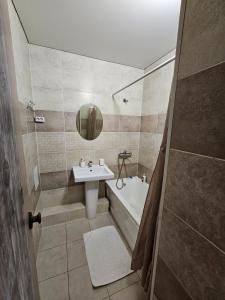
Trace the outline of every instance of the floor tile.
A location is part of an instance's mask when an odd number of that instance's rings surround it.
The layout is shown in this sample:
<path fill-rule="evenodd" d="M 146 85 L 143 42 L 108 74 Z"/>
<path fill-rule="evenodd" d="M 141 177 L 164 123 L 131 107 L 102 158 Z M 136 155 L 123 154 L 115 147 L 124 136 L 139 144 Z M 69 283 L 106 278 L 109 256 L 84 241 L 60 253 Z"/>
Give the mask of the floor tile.
<path fill-rule="evenodd" d="M 66 229 L 65 224 L 61 224 L 57 225 L 45 227 L 42 228 L 42 232 L 39 245 L 39 251 L 42 250 L 49 249 L 57 246 L 62 245 L 66 243 Z"/>
<path fill-rule="evenodd" d="M 73 269 L 87 264 L 85 249 L 83 240 L 79 240 L 72 243 L 70 243 L 67 245 L 68 261 L 68 270 L 72 270 Z"/>
<path fill-rule="evenodd" d="M 68 275 L 69 274 L 65 273 L 64 274 L 57 276 L 47 280 L 43 281 L 39 284 L 40 296 L 41 300 L 69 300 L 68 285 Z"/>
<path fill-rule="evenodd" d="M 133 284 L 138 281 L 139 281 L 139 278 L 136 272 L 135 272 L 119 280 L 107 285 L 107 289 L 110 296 L 111 295 Z"/>
<path fill-rule="evenodd" d="M 42 251 L 41 250 L 38 254 L 37 260 L 37 264 L 38 280 L 41 281 L 55 276 L 66 272 L 67 270 L 67 256 L 66 245 L 62 245 L 54 248 Z"/>
<path fill-rule="evenodd" d="M 93 219 L 89 220 L 90 225 L 91 229 L 92 230 L 106 226 L 108 226 L 112 225 L 112 222 L 111 221 L 108 213 L 104 214 L 101 214 L 97 215 L 95 219 Z"/>
<path fill-rule="evenodd" d="M 90 231 L 90 228 L 88 220 L 83 218 L 84 219 L 78 219 L 70 222 L 66 224 L 67 236 L 67 242 L 72 242 L 81 239 L 83 239 L 83 233 Z"/>
<path fill-rule="evenodd" d="M 146 300 L 147 298 L 146 294 L 140 284 L 141 283 L 137 283 L 135 284 L 130 286 L 111 296 L 110 297 L 111 300 Z"/>
<path fill-rule="evenodd" d="M 106 287 L 93 288 L 91 282 L 89 273 L 88 266 L 83 266 L 79 268 L 77 268 L 69 272 L 69 284 L 70 300 L 101 300 L 108 297 L 108 293 Z"/>

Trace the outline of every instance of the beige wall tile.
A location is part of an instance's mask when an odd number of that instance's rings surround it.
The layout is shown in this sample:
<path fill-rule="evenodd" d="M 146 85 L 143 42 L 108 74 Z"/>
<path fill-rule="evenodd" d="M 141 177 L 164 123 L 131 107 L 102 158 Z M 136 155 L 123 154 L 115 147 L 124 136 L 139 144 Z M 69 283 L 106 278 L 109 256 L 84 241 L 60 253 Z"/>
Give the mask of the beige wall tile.
<path fill-rule="evenodd" d="M 40 110 L 42 111 L 36 111 L 35 114 L 37 116 L 44 116 L 45 118 L 45 122 L 43 123 L 36 123 L 36 131 L 39 132 L 64 132 L 65 130 L 65 124 L 64 113 L 60 111 L 44 111 Z"/>
<path fill-rule="evenodd" d="M 140 130 L 141 119 L 140 116 L 122 116 L 124 115 L 120 116 L 120 131 L 125 132 L 139 132 Z"/>
<path fill-rule="evenodd" d="M 64 132 L 38 132 L 37 135 L 38 150 L 39 154 L 54 153 L 61 153 L 65 151 L 65 136 Z"/>
<path fill-rule="evenodd" d="M 150 150 L 145 150 L 144 148 L 139 150 L 139 163 L 146 167 L 146 168 L 150 169 L 154 169 L 156 161 L 154 158 L 154 153 L 149 151 Z"/>
<path fill-rule="evenodd" d="M 66 152 L 67 170 L 71 170 L 73 166 L 78 165 L 82 157 L 83 158 L 84 158 L 87 164 L 91 159 L 91 161 L 96 162 L 95 159 L 95 151 L 93 150 L 76 150 L 72 151 Z"/>
<path fill-rule="evenodd" d="M 162 68 L 145 78 L 144 82 L 143 95 L 142 111 L 142 115 L 149 115 L 153 114 L 166 113 L 169 99 L 172 80 L 173 76 L 174 66 L 174 62 L 171 63 Z"/>
<path fill-rule="evenodd" d="M 62 171 L 66 170 L 66 160 L 65 153 L 44 153 L 39 154 L 39 162 L 40 172 L 43 173 L 53 172 Z"/>
<path fill-rule="evenodd" d="M 112 115 L 104 114 L 103 117 L 103 131 L 110 132 L 118 132 L 120 129 L 120 116 L 118 115 Z"/>
<path fill-rule="evenodd" d="M 64 107 L 63 99 L 63 95 L 62 88 L 52 89 L 43 87 L 39 87 L 33 86 L 32 91 L 33 95 L 33 99 L 35 103 L 35 109 L 40 110 L 59 111 L 63 111 Z"/>
<path fill-rule="evenodd" d="M 56 50 L 44 47 L 33 45 L 29 45 L 30 49 L 31 68 L 32 80 L 32 85 L 36 87 L 43 87 L 48 88 L 57 89 L 62 87 L 62 81 L 61 58 L 61 52 Z"/>
<path fill-rule="evenodd" d="M 76 113 L 74 112 L 64 112 L 65 124 L 65 131 L 68 132 L 73 132 L 77 131 L 76 120 Z"/>
<path fill-rule="evenodd" d="M 97 94 L 85 92 L 79 89 L 80 88 L 76 89 L 68 88 L 64 87 L 63 91 L 64 107 L 64 111 L 67 112 L 78 112 L 81 106 L 87 104 L 92 103 L 96 104 L 96 100 L 98 96 Z"/>
<path fill-rule="evenodd" d="M 42 207 L 45 208 L 53 206 L 55 206 L 63 204 L 64 202 L 65 196 L 66 198 L 67 189 L 64 187 L 65 188 L 61 188 L 48 190 L 41 191 L 40 198 L 41 204 L 42 202 Z"/>
<path fill-rule="evenodd" d="M 139 132 L 120 132 L 119 148 L 122 150 L 133 149 L 137 149 L 139 148 L 140 134 Z"/>
<path fill-rule="evenodd" d="M 18 100 L 23 103 L 25 103 L 30 100 L 32 100 L 31 84 L 30 69 L 29 52 L 29 48 L 27 40 L 15 10 L 11 1 L 8 1 L 9 9 L 10 24 L 12 37 L 13 54 L 14 58 L 16 77 L 17 86 Z"/>

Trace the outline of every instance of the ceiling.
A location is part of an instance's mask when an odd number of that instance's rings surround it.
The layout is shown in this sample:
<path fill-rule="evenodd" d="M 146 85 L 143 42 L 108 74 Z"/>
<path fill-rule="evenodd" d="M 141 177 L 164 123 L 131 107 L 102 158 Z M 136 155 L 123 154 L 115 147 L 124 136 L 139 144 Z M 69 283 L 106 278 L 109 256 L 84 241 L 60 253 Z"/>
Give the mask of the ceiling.
<path fill-rule="evenodd" d="M 14 3 L 30 43 L 53 48 L 70 52 L 91 57 L 144 69 L 159 58 L 175 48 L 179 17 L 180 0 L 69 0 L 13 0 Z"/>

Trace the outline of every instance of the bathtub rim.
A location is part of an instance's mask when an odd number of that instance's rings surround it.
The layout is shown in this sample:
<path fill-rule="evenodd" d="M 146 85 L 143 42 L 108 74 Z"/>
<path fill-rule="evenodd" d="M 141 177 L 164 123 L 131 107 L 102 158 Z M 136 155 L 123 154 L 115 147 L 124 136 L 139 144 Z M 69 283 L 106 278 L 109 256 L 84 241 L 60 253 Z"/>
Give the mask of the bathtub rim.
<path fill-rule="evenodd" d="M 143 212 L 142 212 L 141 216 L 138 216 L 138 215 L 127 201 L 123 195 L 121 195 L 120 190 L 119 190 L 115 187 L 109 183 L 116 182 L 116 179 L 110 179 L 112 180 L 107 180 L 106 183 L 107 187 L 111 189 L 111 190 L 116 196 L 122 204 L 127 211 L 130 216 L 134 221 L 139 228 L 140 224 Z M 136 180 L 141 181 L 141 180 L 138 176 L 134 176 L 131 178 L 134 178 Z M 147 183 L 143 183 L 146 184 L 149 189 L 149 184 Z M 130 179 L 128 178 L 123 178 L 126 179 Z M 144 210 L 144 205 L 143 208 Z M 147 198 L 147 195 L 146 196 Z M 146 202 L 146 199 L 145 200 Z"/>

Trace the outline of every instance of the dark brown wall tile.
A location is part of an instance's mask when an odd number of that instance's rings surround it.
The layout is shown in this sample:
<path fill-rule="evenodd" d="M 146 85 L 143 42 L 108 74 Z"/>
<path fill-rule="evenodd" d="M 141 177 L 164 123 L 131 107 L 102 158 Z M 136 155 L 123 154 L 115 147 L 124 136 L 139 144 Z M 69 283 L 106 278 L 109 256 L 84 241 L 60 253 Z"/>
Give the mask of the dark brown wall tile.
<path fill-rule="evenodd" d="M 120 117 L 119 115 L 112 115 L 104 114 L 103 117 L 103 131 L 110 132 L 117 132 L 119 131 L 119 127 Z"/>
<path fill-rule="evenodd" d="M 74 112 L 66 112 L 64 113 L 65 119 L 65 131 L 69 132 L 73 132 L 77 131 L 76 120 L 76 113 Z"/>
<path fill-rule="evenodd" d="M 44 116 L 45 118 L 45 123 L 36 123 L 36 131 L 41 132 L 63 132 L 65 129 L 65 125 L 64 112 L 52 111 L 47 111 L 39 110 L 34 113 L 37 115 Z"/>
<path fill-rule="evenodd" d="M 67 172 L 65 171 L 58 171 L 60 172 L 56 172 L 42 173 L 40 174 L 41 186 L 42 190 L 46 190 L 59 188 L 64 187 L 68 185 L 67 174 Z"/>
<path fill-rule="evenodd" d="M 159 254 L 169 268 L 179 280 L 189 294 L 194 299 L 212 299 L 221 300 L 225 299 L 225 255 L 205 239 L 194 231 L 166 209 L 164 209 L 160 239 Z"/>
<path fill-rule="evenodd" d="M 160 256 L 158 256 L 155 283 L 154 292 L 158 299 L 159 300 L 192 300 L 181 284 L 168 267 Z"/>
<path fill-rule="evenodd" d="M 225 177 L 225 161 L 178 151 L 170 151 L 166 189 L 165 200 L 165 205 L 202 234 L 215 243 L 220 248 L 225 251 L 225 203 L 224 199 L 225 191 L 225 185 L 224 181 Z"/>
<path fill-rule="evenodd" d="M 131 116 L 121 115 L 120 118 L 120 131 L 123 132 L 139 132 L 140 130 L 141 121 L 141 117 L 137 116 Z"/>
<path fill-rule="evenodd" d="M 187 1 L 184 26 L 183 31 L 182 43 L 179 70 L 179 78 L 183 78 L 189 76 L 190 74 L 198 72 L 213 65 L 221 62 L 225 60 L 225 49 L 224 45 L 225 29 L 225 0 L 216 0 L 192 1 Z"/>
<path fill-rule="evenodd" d="M 185 79 L 178 81 L 177 88 L 174 111 L 172 134 L 171 147 L 185 151 L 221 158 L 225 158 L 225 137 L 224 139 L 225 125 L 224 117 L 225 115 L 225 86 L 224 82 L 225 76 L 225 63 L 224 63 L 217 66 Z"/>

